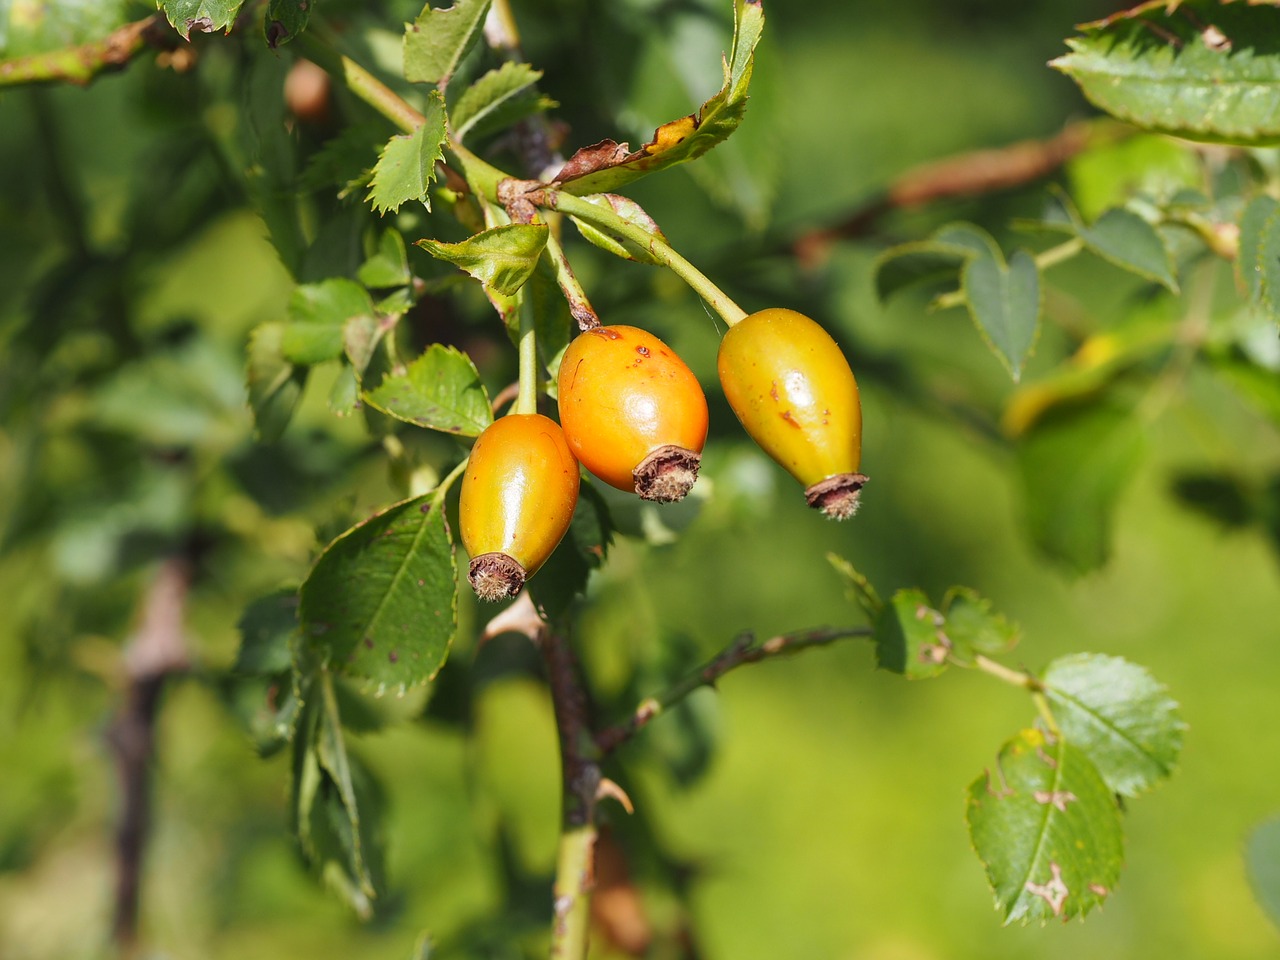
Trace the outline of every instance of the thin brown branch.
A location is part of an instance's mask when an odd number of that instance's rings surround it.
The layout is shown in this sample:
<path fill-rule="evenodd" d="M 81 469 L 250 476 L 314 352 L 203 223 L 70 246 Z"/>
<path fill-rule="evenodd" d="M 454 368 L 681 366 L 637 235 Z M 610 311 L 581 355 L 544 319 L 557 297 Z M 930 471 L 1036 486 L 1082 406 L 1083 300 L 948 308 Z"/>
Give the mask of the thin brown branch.
<path fill-rule="evenodd" d="M 1051 138 L 1023 140 L 1003 147 L 965 152 L 908 169 L 838 224 L 805 233 L 793 242 L 793 251 L 803 263 L 819 263 L 834 242 L 868 234 L 880 219 L 893 210 L 916 208 L 943 200 L 981 196 L 1025 185 L 1050 176 L 1070 159 L 1090 145 L 1128 135 L 1128 127 L 1106 120 L 1088 120 L 1071 123 Z"/>
<path fill-rule="evenodd" d="M 123 25 L 105 37 L 85 44 L 12 59 L 0 63 L 0 86 L 42 83 L 68 82 L 79 85 L 86 85 L 102 72 L 122 69 L 139 53 L 148 47 L 164 51 L 175 50 L 179 38 L 162 15 L 157 14 Z"/>
<path fill-rule="evenodd" d="M 188 668 L 189 658 L 184 633 L 186 600 L 191 574 L 184 558 L 170 557 L 159 570 L 143 601 L 140 622 L 124 651 L 125 686 L 123 703 L 106 734 L 115 757 L 121 793 L 120 812 L 116 838 L 117 880 L 112 937 L 122 957 L 136 954 L 143 852 L 150 829 L 150 772 L 154 749 L 154 727 L 159 698 L 167 678 Z"/>
<path fill-rule="evenodd" d="M 759 643 L 751 632 L 740 634 L 726 648 L 676 684 L 659 694 L 645 699 L 625 721 L 598 732 L 594 742 L 601 754 L 608 754 L 627 741 L 656 717 L 681 701 L 699 688 L 713 686 L 723 676 L 741 665 L 794 654 L 813 647 L 825 646 L 841 639 L 872 636 L 872 629 L 865 627 L 846 627 L 842 628 L 823 628 L 778 635 Z"/>

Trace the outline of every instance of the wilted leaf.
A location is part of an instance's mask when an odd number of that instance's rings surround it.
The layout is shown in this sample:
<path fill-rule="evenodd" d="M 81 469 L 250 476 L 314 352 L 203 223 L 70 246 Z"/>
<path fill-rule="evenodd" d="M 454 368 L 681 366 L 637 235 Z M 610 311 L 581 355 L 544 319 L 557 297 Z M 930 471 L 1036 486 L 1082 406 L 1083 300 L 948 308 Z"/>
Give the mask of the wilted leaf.
<path fill-rule="evenodd" d="M 967 817 L 973 846 L 982 862 L 1005 922 L 1060 919 L 1082 916 L 1105 900 L 1117 883 L 1123 859 L 1123 837 L 1120 813 L 1112 793 L 1086 755 L 1063 738 L 1051 740 L 1038 729 L 1023 730 L 1003 747 L 993 768 L 977 778 L 968 790 Z"/>
<path fill-rule="evenodd" d="M 456 628 L 455 556 L 442 508 L 429 494 L 396 505 L 350 529 L 326 548 L 301 588 L 300 619 L 308 645 L 327 654 L 330 669 L 375 685 L 380 693 L 387 687 L 400 689 L 429 680 L 444 662 Z"/>
<path fill-rule="evenodd" d="M 1149 789 L 1175 769 L 1185 726 L 1168 691 L 1142 667 L 1119 658 L 1093 654 L 1079 654 L 1052 661 L 1041 679 L 1057 723 L 1065 739 L 1086 753 L 1111 790 L 1131 798 Z"/>
<path fill-rule="evenodd" d="M 755 50 L 764 25 L 763 7 L 759 0 L 739 0 L 736 6 L 735 29 L 731 52 L 724 62 L 724 82 L 721 90 L 703 104 L 696 113 L 667 122 L 656 129 L 652 140 L 634 152 L 626 145 L 609 140 L 578 150 L 555 178 L 567 192 L 580 196 L 610 192 L 649 173 L 697 158 L 731 135 L 741 122 L 745 109 Z"/>
<path fill-rule="evenodd" d="M 1136 126 L 1197 140 L 1248 145 L 1280 142 L 1280 21 L 1272 4 L 1223 3 L 1216 0 L 1186 0 L 1177 4 L 1155 0 L 1080 27 L 1082 36 L 1067 40 L 1071 52 L 1050 63 L 1077 82 L 1087 98 L 1103 110 Z"/>
<path fill-rule="evenodd" d="M 571 218 L 583 237 L 595 245 L 619 257 L 653 265 L 661 265 L 663 261 L 657 258 L 647 249 L 627 239 L 610 233 L 576 218 Z M 589 202 L 608 209 L 625 221 L 639 228 L 662 243 L 666 243 L 666 239 L 656 222 L 634 201 L 616 194 L 600 194 L 583 198 Z"/>
<path fill-rule="evenodd" d="M 446 243 L 424 238 L 416 242 L 437 258 L 454 264 L 481 282 L 487 290 L 509 298 L 519 291 L 534 270 L 546 244 L 548 228 L 545 224 L 507 224 L 484 231 L 458 243 Z"/>
<path fill-rule="evenodd" d="M 375 166 L 367 198 L 379 213 L 385 213 L 411 201 L 420 201 L 430 209 L 428 190 L 435 177 L 437 163 L 443 159 L 443 147 L 447 134 L 446 118 L 443 97 L 433 90 L 426 102 L 425 122 L 410 134 L 393 136 L 383 149 Z"/>
<path fill-rule="evenodd" d="M 398 419 L 432 429 L 463 436 L 476 436 L 492 422 L 492 409 L 486 391 L 470 358 L 455 348 L 434 343 L 402 373 L 388 375 L 376 389 L 366 394 L 367 401 L 376 408 Z"/>

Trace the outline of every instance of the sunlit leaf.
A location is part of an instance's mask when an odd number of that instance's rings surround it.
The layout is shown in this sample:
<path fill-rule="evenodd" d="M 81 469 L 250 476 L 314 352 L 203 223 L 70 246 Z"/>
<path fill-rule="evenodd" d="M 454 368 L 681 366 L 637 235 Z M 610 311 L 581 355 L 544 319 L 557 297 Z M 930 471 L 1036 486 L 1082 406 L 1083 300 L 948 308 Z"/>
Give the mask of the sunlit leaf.
<path fill-rule="evenodd" d="M 1084 751 L 1112 791 L 1131 797 L 1144 792 L 1174 771 L 1186 726 L 1166 688 L 1155 680 L 1145 668 L 1119 658 L 1094 654 L 1079 654 L 1054 660 L 1040 678 L 1058 726 L 1067 740 Z"/>
<path fill-rule="evenodd" d="M 1067 41 L 1072 51 L 1050 63 L 1078 83 L 1087 98 L 1106 112 L 1140 127 L 1197 140 L 1248 145 L 1280 142 L 1280 23 L 1272 4 L 1223 3 L 1218 0 L 1188 0 L 1175 4 L 1154 0 L 1081 27 L 1082 35 Z"/>
<path fill-rule="evenodd" d="M 450 125 L 454 139 L 462 140 L 475 129 L 500 112 L 532 87 L 542 77 L 542 73 L 524 62 L 508 61 L 501 66 L 483 75 L 462 94 L 451 112 Z"/>
<path fill-rule="evenodd" d="M 451 7 L 440 9 L 426 5 L 413 24 L 406 25 L 403 47 L 405 78 L 411 82 L 431 83 L 445 85 L 461 59 L 479 35 L 490 0 L 458 0 Z"/>
<path fill-rule="evenodd" d="M 436 90 L 427 99 L 424 123 L 411 134 L 393 136 L 383 149 L 375 166 L 367 198 L 379 213 L 398 209 L 405 203 L 418 200 L 430 209 L 428 190 L 436 175 L 436 164 L 443 159 L 443 145 L 447 134 L 444 100 Z"/>
<path fill-rule="evenodd" d="M 912 588 L 897 591 L 874 624 L 877 662 L 881 668 L 906 675 L 910 680 L 936 676 L 945 670 L 952 645 L 944 630 L 945 620 L 942 614 L 931 606 L 923 591 Z"/>
<path fill-rule="evenodd" d="M 352 528 L 327 547 L 301 588 L 299 613 L 304 636 L 310 645 L 326 654 L 331 669 L 375 686 L 378 691 L 404 688 L 428 681 L 445 661 L 456 627 L 455 559 L 442 505 L 435 504 L 430 493 L 398 504 Z"/>
<path fill-rule="evenodd" d="M 162 0 L 161 6 L 168 20 L 184 38 L 188 38 L 191 31 L 211 33 L 217 30 L 229 31 L 233 24 L 244 0 Z"/>
<path fill-rule="evenodd" d="M 387 375 L 376 389 L 366 394 L 368 402 L 390 416 L 427 428 L 463 436 L 476 436 L 492 422 L 492 410 L 487 393 L 470 358 L 455 348 L 434 343 L 403 372 Z"/>
<path fill-rule="evenodd" d="M 1123 836 L 1119 809 L 1111 791 L 1085 754 L 1064 738 L 1050 739 L 1039 729 L 1025 729 L 1003 746 L 993 766 L 969 786 L 967 817 L 973 845 L 985 868 L 998 908 L 1006 923 L 1079 917 L 1103 902 L 1115 888 L 1123 861 Z"/>
<path fill-rule="evenodd" d="M 411 278 L 407 257 L 407 251 L 403 237 L 398 230 L 389 227 L 380 237 L 376 251 L 360 266 L 357 276 L 360 282 L 371 289 L 380 289 L 402 286 L 409 283 Z"/>
<path fill-rule="evenodd" d="M 997 654 L 1009 651 L 1020 641 L 1020 628 L 994 609 L 990 601 L 968 587 L 952 587 L 946 594 L 943 604 L 946 634 L 955 647 L 967 653 Z"/>

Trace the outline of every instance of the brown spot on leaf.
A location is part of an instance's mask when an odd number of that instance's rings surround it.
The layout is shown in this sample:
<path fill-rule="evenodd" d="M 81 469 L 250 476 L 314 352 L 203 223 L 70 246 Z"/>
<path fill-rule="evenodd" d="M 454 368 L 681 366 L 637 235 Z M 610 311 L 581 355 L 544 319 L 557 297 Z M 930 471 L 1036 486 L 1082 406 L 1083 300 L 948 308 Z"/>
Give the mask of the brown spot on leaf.
<path fill-rule="evenodd" d="M 393 650 L 389 652 L 388 657 L 389 661 L 394 664 L 398 662 L 399 658 L 398 653 Z"/>
<path fill-rule="evenodd" d="M 1066 805 L 1079 799 L 1069 791 L 1035 791 L 1032 798 L 1038 803 L 1051 805 L 1062 812 L 1066 812 Z"/>
<path fill-rule="evenodd" d="M 369 649 L 373 649 L 374 645 L 374 641 L 369 637 L 364 637 L 363 642 L 364 646 Z"/>
<path fill-rule="evenodd" d="M 1027 881 L 1025 888 L 1029 893 L 1042 898 L 1047 902 L 1055 916 L 1060 916 L 1069 893 L 1069 889 L 1062 879 L 1062 872 L 1060 866 L 1055 862 L 1050 862 L 1051 878 L 1046 884 L 1037 884 Z"/>

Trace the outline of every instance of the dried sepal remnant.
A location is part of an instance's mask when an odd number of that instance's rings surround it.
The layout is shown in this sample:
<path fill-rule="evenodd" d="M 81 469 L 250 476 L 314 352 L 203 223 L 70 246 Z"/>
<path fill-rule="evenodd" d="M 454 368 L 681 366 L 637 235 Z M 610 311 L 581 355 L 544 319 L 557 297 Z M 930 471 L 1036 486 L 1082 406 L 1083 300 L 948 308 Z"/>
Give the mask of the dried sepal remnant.
<path fill-rule="evenodd" d="M 522 588 L 527 577 L 525 569 L 519 562 L 503 553 L 492 552 L 480 555 L 472 559 L 469 566 L 468 578 L 477 596 L 486 601 L 496 601 L 515 596 Z"/>
<path fill-rule="evenodd" d="M 850 474 L 846 473 L 827 478 L 807 488 L 805 492 L 806 500 L 809 506 L 819 510 L 828 518 L 838 520 L 848 519 L 855 515 L 860 505 L 860 491 L 869 478 L 862 474 Z"/>
<path fill-rule="evenodd" d="M 681 500 L 688 494 L 698 476 L 701 458 L 701 453 L 669 443 L 653 451 L 633 471 L 636 492 L 640 498 L 657 502 L 672 502 Z"/>

